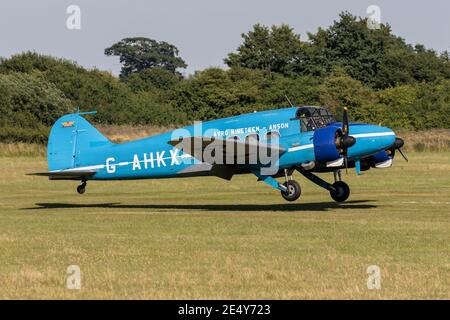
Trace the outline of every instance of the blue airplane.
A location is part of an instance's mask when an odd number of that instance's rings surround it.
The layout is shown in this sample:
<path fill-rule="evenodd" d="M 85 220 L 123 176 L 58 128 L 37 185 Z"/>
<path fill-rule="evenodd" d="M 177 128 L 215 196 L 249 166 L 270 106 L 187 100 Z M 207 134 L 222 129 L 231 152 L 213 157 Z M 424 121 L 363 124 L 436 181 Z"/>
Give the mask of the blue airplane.
<path fill-rule="evenodd" d="M 341 169 L 354 168 L 358 174 L 371 168 L 386 168 L 391 166 L 397 150 L 408 161 L 400 148 L 405 144 L 391 129 L 381 126 L 349 122 L 346 107 L 343 113 L 342 122 L 337 122 L 334 116 L 324 107 L 302 106 L 257 112 L 195 124 L 169 132 L 122 144 L 112 143 L 89 123 L 83 116 L 96 112 L 79 112 L 61 117 L 52 127 L 48 143 L 48 172 L 32 174 L 48 177 L 52 180 L 77 180 L 82 182 L 76 189 L 79 194 L 85 193 L 87 182 L 91 180 L 117 180 L 175 178 L 201 176 L 215 176 L 229 181 L 235 174 L 253 174 L 261 181 L 280 191 L 283 198 L 288 201 L 295 201 L 301 196 L 301 187 L 291 176 L 296 170 L 309 180 L 327 190 L 335 201 L 340 202 L 347 200 L 350 194 L 350 188 L 341 178 Z M 317 176 L 317 172 L 334 172 L 334 182 L 330 183 Z M 279 182 L 276 178 L 282 178 L 285 182 Z"/>

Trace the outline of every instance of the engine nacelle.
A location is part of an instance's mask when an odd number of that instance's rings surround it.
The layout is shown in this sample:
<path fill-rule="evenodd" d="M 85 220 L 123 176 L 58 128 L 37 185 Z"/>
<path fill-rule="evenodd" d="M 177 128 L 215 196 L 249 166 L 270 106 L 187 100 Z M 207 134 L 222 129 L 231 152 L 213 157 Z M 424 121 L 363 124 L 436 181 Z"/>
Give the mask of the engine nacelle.
<path fill-rule="evenodd" d="M 333 126 L 329 126 L 321 128 L 315 130 L 313 135 L 314 151 L 316 161 L 323 162 L 328 162 L 336 160 L 341 157 L 341 156 L 336 146 L 336 140 L 337 136 L 339 136 L 341 131 L 340 128 Z"/>
<path fill-rule="evenodd" d="M 368 162 L 372 167 L 377 168 L 381 168 L 390 167 L 392 164 L 392 157 L 389 156 L 385 150 L 383 150 L 371 156 L 368 160 Z"/>

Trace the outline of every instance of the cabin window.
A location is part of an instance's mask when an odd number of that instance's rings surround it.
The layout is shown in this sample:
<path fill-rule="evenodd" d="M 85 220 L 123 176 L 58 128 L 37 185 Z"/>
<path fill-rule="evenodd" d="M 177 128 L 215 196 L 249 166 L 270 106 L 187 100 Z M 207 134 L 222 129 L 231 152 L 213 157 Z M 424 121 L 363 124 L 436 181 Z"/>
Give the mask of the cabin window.
<path fill-rule="evenodd" d="M 226 139 L 231 140 L 239 141 L 241 139 L 237 136 L 231 136 Z"/>
<path fill-rule="evenodd" d="M 273 132 L 268 132 L 266 135 L 266 140 L 277 139 L 281 138 L 280 137 L 280 133 L 276 131 L 271 131 Z"/>
<path fill-rule="evenodd" d="M 248 134 L 250 135 L 246 136 L 245 141 L 248 142 L 258 142 L 259 140 L 259 135 L 257 134 Z"/>

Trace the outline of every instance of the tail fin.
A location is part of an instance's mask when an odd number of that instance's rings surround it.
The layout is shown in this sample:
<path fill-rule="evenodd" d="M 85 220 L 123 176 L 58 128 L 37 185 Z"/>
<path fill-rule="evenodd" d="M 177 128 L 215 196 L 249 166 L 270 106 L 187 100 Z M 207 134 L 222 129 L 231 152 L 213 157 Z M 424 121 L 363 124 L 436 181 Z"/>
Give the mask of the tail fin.
<path fill-rule="evenodd" d="M 82 112 L 63 116 L 54 124 L 51 130 L 48 143 L 47 157 L 49 170 L 61 170 L 75 168 L 89 164 L 89 159 L 93 159 L 94 154 L 93 150 L 98 151 L 98 147 L 111 145 L 113 144 L 86 120 L 81 116 Z"/>

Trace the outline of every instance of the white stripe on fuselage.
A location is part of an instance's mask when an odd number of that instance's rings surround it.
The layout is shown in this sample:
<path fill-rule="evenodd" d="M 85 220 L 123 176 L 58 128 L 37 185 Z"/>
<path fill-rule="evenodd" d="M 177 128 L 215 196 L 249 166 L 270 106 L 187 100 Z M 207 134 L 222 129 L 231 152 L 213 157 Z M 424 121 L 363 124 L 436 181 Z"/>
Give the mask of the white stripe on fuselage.
<path fill-rule="evenodd" d="M 395 135 L 395 133 L 393 132 L 380 132 L 378 133 L 373 133 L 355 134 L 350 134 L 350 136 L 353 136 L 355 138 L 362 138 L 373 137 L 390 136 Z"/>
<path fill-rule="evenodd" d="M 106 165 L 104 164 L 100 164 L 98 165 L 94 165 L 81 167 L 66 169 L 49 171 L 54 173 L 59 172 L 71 172 L 88 171 L 102 169 L 106 167 Z M 133 164 L 133 160 L 129 162 L 120 162 L 116 164 L 112 164 L 110 165 L 119 166 L 124 166 Z M 179 155 L 175 158 L 184 159 L 193 157 L 189 154 L 182 154 L 184 155 Z M 172 157 L 163 157 L 162 160 L 168 160 L 172 159 Z M 139 163 L 144 163 L 144 160 L 140 160 Z"/>
<path fill-rule="evenodd" d="M 314 146 L 313 144 L 309 144 L 307 145 L 299 146 L 291 148 L 288 149 L 288 152 L 293 152 L 306 149 L 313 148 Z"/>
<path fill-rule="evenodd" d="M 365 138 L 374 137 L 391 136 L 396 134 L 393 132 L 380 132 L 376 133 L 372 133 L 354 134 L 349 134 L 355 138 Z M 307 145 L 299 146 L 290 148 L 289 147 L 288 152 L 293 152 L 306 149 L 313 148 L 314 146 L 313 144 L 309 144 Z"/>
<path fill-rule="evenodd" d="M 103 164 L 99 165 L 96 165 L 81 167 L 74 168 L 61 170 L 57 170 L 49 171 L 53 173 L 60 172 L 70 172 L 87 171 L 101 169 L 102 169 L 106 166 Z"/>

